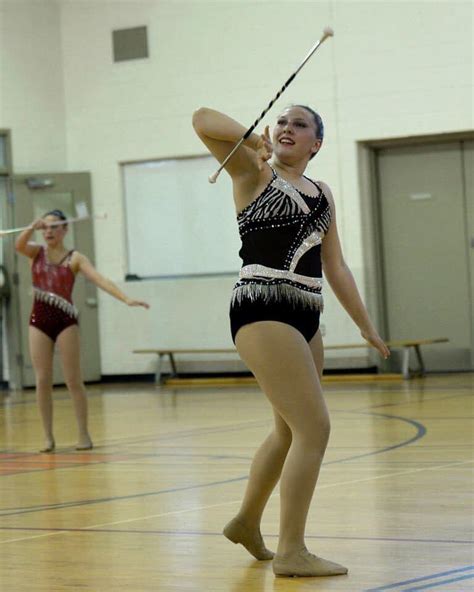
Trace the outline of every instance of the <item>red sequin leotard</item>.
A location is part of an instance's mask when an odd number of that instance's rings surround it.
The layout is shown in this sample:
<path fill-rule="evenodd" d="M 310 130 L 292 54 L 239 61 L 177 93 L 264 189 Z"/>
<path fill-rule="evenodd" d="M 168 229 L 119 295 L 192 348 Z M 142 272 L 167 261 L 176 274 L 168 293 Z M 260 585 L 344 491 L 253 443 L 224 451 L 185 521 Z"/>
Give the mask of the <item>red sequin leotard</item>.
<path fill-rule="evenodd" d="M 30 325 L 35 327 L 44 333 L 54 341 L 63 330 L 72 325 L 77 324 L 78 312 L 72 302 L 72 292 L 75 280 L 75 275 L 70 267 L 70 263 L 73 251 L 68 252 L 66 256 L 57 264 L 48 263 L 45 247 L 41 247 L 33 261 L 32 268 L 32 276 L 34 295 L 33 308 L 30 319 Z"/>

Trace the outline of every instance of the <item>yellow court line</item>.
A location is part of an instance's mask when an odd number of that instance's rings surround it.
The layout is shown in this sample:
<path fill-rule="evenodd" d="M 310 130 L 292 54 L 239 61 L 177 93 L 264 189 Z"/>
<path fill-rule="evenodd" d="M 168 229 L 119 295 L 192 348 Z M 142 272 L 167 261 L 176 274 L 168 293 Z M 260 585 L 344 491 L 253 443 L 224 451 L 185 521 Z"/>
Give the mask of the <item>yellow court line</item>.
<path fill-rule="evenodd" d="M 242 499 L 238 499 L 221 503 L 162 513 L 135 518 L 99 524 L 84 527 L 79 530 L 53 532 L 2 541 L 0 543 L 1 544 L 31 540 L 64 534 L 70 534 L 102 527 L 111 526 L 144 520 L 191 512 L 195 512 L 223 506 L 241 503 Z M 354 484 L 364 482 L 373 481 L 389 477 L 394 477 L 417 473 L 425 471 L 445 469 L 454 467 L 465 464 L 474 463 L 474 460 L 468 460 L 430 467 L 425 467 L 397 473 L 389 473 L 382 475 L 361 479 L 333 483 L 317 486 L 317 490 L 325 489 L 336 486 Z"/>

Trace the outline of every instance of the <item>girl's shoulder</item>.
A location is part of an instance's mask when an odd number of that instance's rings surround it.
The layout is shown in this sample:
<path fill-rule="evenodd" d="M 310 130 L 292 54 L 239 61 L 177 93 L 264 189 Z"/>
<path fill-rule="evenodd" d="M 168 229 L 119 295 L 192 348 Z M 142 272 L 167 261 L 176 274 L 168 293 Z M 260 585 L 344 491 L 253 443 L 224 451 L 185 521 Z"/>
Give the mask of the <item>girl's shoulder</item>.
<path fill-rule="evenodd" d="M 84 258 L 84 255 L 77 250 L 75 249 L 71 249 L 70 252 L 69 256 L 71 261 L 76 260 L 78 260 Z"/>
<path fill-rule="evenodd" d="M 332 210 L 335 206 L 334 199 L 332 192 L 329 186 L 326 182 L 319 180 L 315 181 L 314 181 L 320 188 L 327 200 Z"/>
<path fill-rule="evenodd" d="M 76 274 L 79 270 L 81 262 L 82 261 L 84 260 L 84 255 L 78 251 L 74 249 L 70 252 L 70 254 L 69 265 L 72 271 Z"/>

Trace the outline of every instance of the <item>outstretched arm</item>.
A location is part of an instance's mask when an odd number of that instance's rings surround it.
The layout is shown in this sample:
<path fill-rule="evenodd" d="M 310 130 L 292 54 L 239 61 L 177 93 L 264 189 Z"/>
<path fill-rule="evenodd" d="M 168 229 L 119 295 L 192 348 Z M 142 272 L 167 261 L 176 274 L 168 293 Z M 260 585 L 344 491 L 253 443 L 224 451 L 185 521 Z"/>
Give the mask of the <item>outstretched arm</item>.
<path fill-rule="evenodd" d="M 98 287 L 129 306 L 141 306 L 148 309 L 149 308 L 149 304 L 145 302 L 131 299 L 122 292 L 115 283 L 102 275 L 97 271 L 87 257 L 81 254 L 77 253 L 72 262 L 72 266 L 76 268 L 77 272 L 81 272 L 84 276 Z"/>
<path fill-rule="evenodd" d="M 323 184 L 323 188 L 331 207 L 332 213 L 332 220 L 329 230 L 322 243 L 322 253 L 323 271 L 331 287 L 339 301 L 360 330 L 362 337 L 378 350 L 385 359 L 390 355 L 390 351 L 378 334 L 370 319 L 365 306 L 361 298 L 354 278 L 344 259 L 338 235 L 334 202 L 329 186 Z"/>

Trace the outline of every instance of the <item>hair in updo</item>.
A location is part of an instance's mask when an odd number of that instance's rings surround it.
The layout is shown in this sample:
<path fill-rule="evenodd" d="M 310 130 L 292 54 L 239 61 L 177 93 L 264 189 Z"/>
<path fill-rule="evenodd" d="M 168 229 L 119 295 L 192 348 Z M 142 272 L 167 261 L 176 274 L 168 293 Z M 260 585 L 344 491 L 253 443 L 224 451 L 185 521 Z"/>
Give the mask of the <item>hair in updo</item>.
<path fill-rule="evenodd" d="M 67 221 L 67 217 L 63 211 L 59 209 L 54 209 L 50 211 L 48 211 L 45 215 L 44 213 L 44 217 L 49 216 L 54 216 L 58 218 L 60 220 Z M 63 225 L 67 227 L 67 222 Z"/>
<path fill-rule="evenodd" d="M 316 130 L 316 138 L 322 142 L 324 137 L 324 126 L 323 121 L 321 117 L 318 113 L 308 106 L 304 105 L 298 105 L 300 104 L 292 106 L 299 107 L 304 109 L 309 112 L 312 116 L 315 124 Z M 310 159 L 317 155 L 316 153 L 311 155 Z"/>

